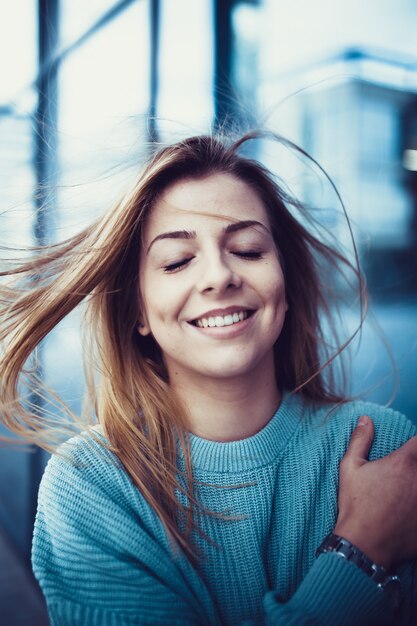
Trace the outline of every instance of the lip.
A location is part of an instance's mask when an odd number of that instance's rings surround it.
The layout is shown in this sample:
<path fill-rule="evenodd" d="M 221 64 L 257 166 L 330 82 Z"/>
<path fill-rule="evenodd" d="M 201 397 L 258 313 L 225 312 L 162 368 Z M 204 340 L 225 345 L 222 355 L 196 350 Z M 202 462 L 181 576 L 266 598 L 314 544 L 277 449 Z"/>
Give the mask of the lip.
<path fill-rule="evenodd" d="M 249 311 L 252 315 L 255 311 L 254 308 L 243 305 L 235 305 L 224 308 L 219 308 L 210 310 L 203 313 L 187 321 L 192 324 L 200 319 L 204 318 L 229 315 L 234 313 L 238 313 L 242 311 Z"/>

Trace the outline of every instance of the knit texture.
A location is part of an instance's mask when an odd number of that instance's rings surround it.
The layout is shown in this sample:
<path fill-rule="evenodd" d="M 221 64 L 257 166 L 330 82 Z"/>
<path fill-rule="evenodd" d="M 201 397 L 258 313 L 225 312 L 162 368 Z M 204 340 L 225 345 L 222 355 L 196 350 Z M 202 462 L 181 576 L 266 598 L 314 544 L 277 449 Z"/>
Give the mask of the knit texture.
<path fill-rule="evenodd" d="M 48 464 L 41 484 L 33 544 L 33 568 L 47 601 L 52 626 L 194 625 L 286 625 L 354 626 L 378 624 L 409 626 L 417 624 L 417 563 L 406 564 L 399 569 L 405 596 L 400 615 L 394 616 L 385 594 L 355 565 L 332 553 L 315 558 L 315 549 L 334 527 L 337 513 L 338 468 L 360 414 L 372 416 L 376 432 L 369 459 L 380 458 L 395 449 L 416 433 L 416 427 L 399 413 L 367 403 L 353 402 L 340 406 L 329 415 L 329 407 L 313 409 L 298 396 L 286 393 L 276 414 L 260 432 L 246 439 L 227 443 L 213 442 L 191 435 L 191 451 L 195 478 L 201 483 L 195 491 L 201 504 L 212 511 L 240 517 L 235 521 L 200 514 L 198 524 L 217 545 L 195 536 L 202 554 L 198 571 L 179 553 L 174 554 L 161 523 L 115 457 L 88 434 L 68 441 Z M 178 464 L 180 470 L 185 464 L 179 453 Z"/>

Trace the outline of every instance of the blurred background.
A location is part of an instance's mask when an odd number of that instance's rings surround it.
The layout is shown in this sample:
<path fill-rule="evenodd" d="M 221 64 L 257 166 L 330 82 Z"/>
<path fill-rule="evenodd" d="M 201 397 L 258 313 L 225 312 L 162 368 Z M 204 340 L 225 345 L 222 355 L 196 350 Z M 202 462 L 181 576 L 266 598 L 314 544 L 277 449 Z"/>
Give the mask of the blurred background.
<path fill-rule="evenodd" d="M 293 0 L 87 0 L 14 0 L 0 5 L 0 246 L 19 247 L 55 242 L 76 232 L 117 199 L 154 142 L 169 141 L 222 126 L 262 125 L 294 141 L 320 162 L 336 183 L 350 215 L 369 286 L 374 321 L 366 322 L 355 350 L 349 391 L 402 411 L 417 423 L 417 96 L 417 4 L 412 0 Z M 26 452 L 6 444 L 0 450 L 0 621 L 9 626 L 41 626 L 48 623 L 42 598 L 30 571 L 30 548 L 38 485 L 48 455 L 36 448 Z M 349 245 L 348 230 L 335 194 L 318 169 L 272 142 L 262 141 L 253 150 L 303 202 L 320 207 L 319 217 L 344 247 Z M 54 332 L 41 349 L 41 367 L 47 381 L 75 410 L 79 410 L 83 388 L 77 312 Z M 353 329 L 359 318 L 349 309 L 344 316 L 347 329 Z M 394 373 L 386 341 L 396 364 Z"/>

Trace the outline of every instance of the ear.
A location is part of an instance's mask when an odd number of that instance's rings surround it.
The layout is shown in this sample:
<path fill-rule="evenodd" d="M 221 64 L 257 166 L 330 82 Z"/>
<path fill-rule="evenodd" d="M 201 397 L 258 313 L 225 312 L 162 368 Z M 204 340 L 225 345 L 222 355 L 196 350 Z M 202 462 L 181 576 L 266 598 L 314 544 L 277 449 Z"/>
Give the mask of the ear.
<path fill-rule="evenodd" d="M 142 321 L 138 323 L 137 327 L 139 334 L 143 336 L 147 336 L 152 333 L 147 323 L 143 323 Z"/>
<path fill-rule="evenodd" d="M 145 307 L 139 295 L 137 307 L 137 319 L 138 321 L 137 325 L 137 329 L 140 335 L 147 336 L 152 333 L 147 319 Z"/>

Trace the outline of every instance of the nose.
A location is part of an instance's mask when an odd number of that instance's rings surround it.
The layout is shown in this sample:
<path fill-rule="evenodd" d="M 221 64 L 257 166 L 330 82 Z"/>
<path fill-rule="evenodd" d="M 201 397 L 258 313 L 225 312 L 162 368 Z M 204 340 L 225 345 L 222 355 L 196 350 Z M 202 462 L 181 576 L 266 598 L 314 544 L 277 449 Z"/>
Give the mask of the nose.
<path fill-rule="evenodd" d="M 240 287 L 242 283 L 241 276 L 232 268 L 230 261 L 221 254 L 212 254 L 204 261 L 200 277 L 197 285 L 198 289 L 201 293 L 208 293 L 212 292 L 216 294 L 221 293 L 230 289 L 235 289 Z"/>

